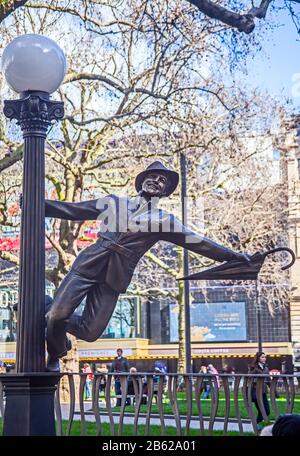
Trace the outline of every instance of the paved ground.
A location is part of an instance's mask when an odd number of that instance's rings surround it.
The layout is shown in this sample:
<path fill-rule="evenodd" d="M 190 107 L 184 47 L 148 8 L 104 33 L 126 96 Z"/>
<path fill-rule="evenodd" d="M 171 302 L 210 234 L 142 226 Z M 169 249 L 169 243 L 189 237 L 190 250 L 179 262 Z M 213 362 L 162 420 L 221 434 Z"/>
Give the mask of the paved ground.
<path fill-rule="evenodd" d="M 91 410 L 92 405 L 91 402 L 85 402 L 84 405 L 85 412 L 87 412 L 85 415 L 85 420 L 88 422 L 95 422 L 95 418 L 93 413 Z M 233 431 L 239 431 L 238 423 L 235 419 L 231 418 L 228 424 L 228 432 Z M 216 418 L 214 425 L 214 430 L 224 430 L 224 420 L 221 418 Z M 134 415 L 128 412 L 124 417 L 123 424 L 134 424 Z M 253 428 L 249 420 L 243 420 L 243 432 L 253 432 Z M 68 404 L 62 404 L 62 415 L 63 419 L 68 419 L 69 408 Z M 171 416 L 167 416 L 164 421 L 166 426 L 175 426 L 175 420 Z M 161 424 L 159 417 L 157 415 L 153 415 L 150 422 L 152 425 L 156 425 L 160 426 Z M 190 428 L 199 429 L 199 421 L 195 418 L 191 420 Z M 78 404 L 76 404 L 75 411 L 74 420 L 81 420 L 79 411 L 80 409 Z M 101 422 L 109 422 L 109 418 L 106 412 L 101 412 Z M 139 416 L 139 424 L 146 424 L 146 416 Z M 209 418 L 204 419 L 204 425 L 205 429 L 208 429 L 209 423 Z M 115 424 L 118 424 L 118 413 L 113 413 L 114 420 Z M 181 419 L 181 423 L 182 427 L 185 427 L 185 419 Z"/>

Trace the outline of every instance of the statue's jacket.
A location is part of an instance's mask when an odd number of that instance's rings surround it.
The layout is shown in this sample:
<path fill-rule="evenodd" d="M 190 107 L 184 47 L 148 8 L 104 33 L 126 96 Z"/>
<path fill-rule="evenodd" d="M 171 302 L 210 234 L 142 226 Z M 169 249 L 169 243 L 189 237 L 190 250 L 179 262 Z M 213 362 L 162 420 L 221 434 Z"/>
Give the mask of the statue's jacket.
<path fill-rule="evenodd" d="M 95 220 L 100 220 L 99 239 L 93 244 L 81 251 L 73 263 L 72 270 L 98 283 L 104 282 L 119 293 L 125 292 L 131 280 L 136 266 L 141 257 L 158 241 L 167 241 L 214 260 L 222 262 L 232 259 L 233 251 L 210 240 L 192 231 L 184 225 L 171 213 L 157 207 L 158 198 L 152 198 L 151 203 L 141 196 L 130 198 L 112 195 L 103 198 L 75 203 L 46 200 L 45 209 L 45 216 L 50 217 L 76 221 Z"/>

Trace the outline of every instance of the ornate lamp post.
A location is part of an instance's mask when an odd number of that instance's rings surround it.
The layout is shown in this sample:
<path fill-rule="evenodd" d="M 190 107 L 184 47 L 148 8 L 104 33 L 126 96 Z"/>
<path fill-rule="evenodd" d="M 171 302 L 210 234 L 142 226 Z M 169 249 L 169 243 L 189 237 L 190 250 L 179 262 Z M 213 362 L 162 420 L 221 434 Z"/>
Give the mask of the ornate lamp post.
<path fill-rule="evenodd" d="M 19 299 L 17 333 L 17 375 L 8 376 L 3 382 L 6 394 L 6 405 L 4 421 L 4 435 L 55 435 L 53 398 L 59 376 L 45 373 L 45 211 L 44 207 L 45 177 L 44 154 L 46 136 L 51 122 L 63 118 L 63 102 L 50 101 L 50 94 L 56 90 L 63 80 L 66 68 L 66 60 L 63 52 L 55 42 L 45 36 L 30 34 L 15 38 L 5 49 L 2 58 L 2 70 L 10 87 L 21 96 L 18 100 L 5 100 L 4 105 L 4 115 L 10 119 L 16 119 L 22 131 L 24 139 L 23 182 L 23 200 L 21 224 L 20 268 L 19 285 Z"/>

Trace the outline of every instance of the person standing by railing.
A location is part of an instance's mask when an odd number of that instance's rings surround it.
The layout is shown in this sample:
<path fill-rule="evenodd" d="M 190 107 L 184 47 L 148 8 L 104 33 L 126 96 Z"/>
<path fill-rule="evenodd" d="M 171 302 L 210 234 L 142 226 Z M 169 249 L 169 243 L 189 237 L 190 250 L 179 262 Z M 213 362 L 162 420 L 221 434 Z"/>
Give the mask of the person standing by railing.
<path fill-rule="evenodd" d="M 135 394 L 133 378 L 132 379 L 132 374 L 137 374 L 137 371 L 136 367 L 131 367 L 129 371 L 130 376 L 129 374 L 127 381 L 127 394 L 126 405 L 133 405 L 135 401 Z"/>
<path fill-rule="evenodd" d="M 215 376 L 218 389 L 220 388 L 220 380 L 218 375 L 216 374 L 218 374 L 218 370 L 212 365 L 214 364 L 208 364 L 207 369 L 208 369 L 208 373 L 216 375 Z"/>
<path fill-rule="evenodd" d="M 300 414 L 285 414 L 278 417 L 273 425 L 267 426 L 264 428 L 260 435 L 263 436 L 288 437 L 299 437 L 300 433 Z"/>
<path fill-rule="evenodd" d="M 269 374 L 269 370 L 266 361 L 266 356 L 264 352 L 257 352 L 253 361 L 253 362 L 249 367 L 249 374 Z M 260 431 L 263 427 L 263 416 L 258 404 L 256 386 L 258 385 L 254 381 L 252 388 L 251 395 L 252 401 L 255 405 L 258 411 L 257 420 L 257 427 Z M 263 387 L 262 398 L 265 411 L 267 416 L 271 415 L 270 414 L 270 409 L 268 400 L 267 395 L 267 381 L 263 381 Z"/>
<path fill-rule="evenodd" d="M 93 372 L 89 364 L 88 363 L 84 363 L 82 371 L 83 373 L 88 374 L 86 378 L 85 387 L 85 399 L 87 400 L 91 398 L 91 385 L 93 378 L 94 377 Z"/>
<path fill-rule="evenodd" d="M 232 366 L 228 365 L 226 365 L 223 370 L 223 373 L 226 374 L 230 375 L 233 374 L 232 377 L 228 377 L 228 382 L 230 390 L 232 390 L 233 392 L 234 387 L 234 383 L 235 379 L 234 374 L 235 374 L 235 370 Z"/>
<path fill-rule="evenodd" d="M 129 371 L 129 367 L 128 362 L 126 358 L 121 355 L 123 355 L 123 351 L 120 347 L 118 350 L 117 348 L 117 356 L 112 363 L 111 372 L 127 372 Z M 121 383 L 120 378 L 119 376 L 115 376 L 115 393 L 117 397 L 117 401 L 116 405 L 121 407 L 121 397 L 122 393 L 121 388 Z"/>
<path fill-rule="evenodd" d="M 99 392 L 99 396 L 101 393 L 105 394 L 105 390 L 107 381 L 107 377 L 108 369 L 106 365 L 107 364 L 101 364 L 96 370 L 97 374 L 100 374 L 100 379 Z"/>
<path fill-rule="evenodd" d="M 204 392 L 203 399 L 207 399 L 209 397 L 210 391 L 210 386 L 207 377 L 204 377 L 202 383 L 200 394 L 201 395 L 204 390 Z M 199 372 L 201 374 L 207 374 L 208 372 L 207 366 L 203 365 L 201 365 Z"/>

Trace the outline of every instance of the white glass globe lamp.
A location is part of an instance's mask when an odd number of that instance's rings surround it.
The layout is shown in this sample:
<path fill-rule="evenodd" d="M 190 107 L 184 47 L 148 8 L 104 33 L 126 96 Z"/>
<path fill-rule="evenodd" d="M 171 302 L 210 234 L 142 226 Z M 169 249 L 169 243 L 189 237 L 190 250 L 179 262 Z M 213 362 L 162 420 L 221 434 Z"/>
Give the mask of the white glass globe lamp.
<path fill-rule="evenodd" d="M 28 91 L 41 91 L 50 94 L 57 90 L 64 78 L 66 70 L 66 59 L 64 53 L 55 41 L 45 36 L 36 34 L 26 34 L 17 37 L 10 42 L 4 49 L 1 62 L 1 67 L 8 84 L 15 92 L 20 93 Z"/>

